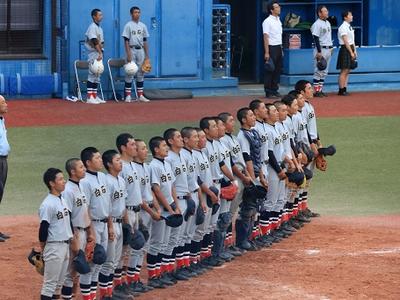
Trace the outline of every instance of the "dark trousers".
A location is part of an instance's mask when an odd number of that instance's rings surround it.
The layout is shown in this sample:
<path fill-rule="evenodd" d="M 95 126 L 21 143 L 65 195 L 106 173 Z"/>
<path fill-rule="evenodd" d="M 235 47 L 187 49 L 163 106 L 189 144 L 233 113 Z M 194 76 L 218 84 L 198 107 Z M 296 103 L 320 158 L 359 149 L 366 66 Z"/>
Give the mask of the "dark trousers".
<path fill-rule="evenodd" d="M 276 45 L 278 46 L 269 46 L 269 52 L 270 58 L 273 62 L 275 67 L 273 72 L 268 72 L 264 71 L 264 86 L 265 92 L 266 94 L 270 94 L 274 92 L 277 92 L 279 88 L 281 70 L 282 68 L 282 49 L 281 45 Z"/>
<path fill-rule="evenodd" d="M 6 182 L 7 178 L 8 169 L 7 158 L 8 157 L 0 156 L 0 204 L 2 200 Z"/>

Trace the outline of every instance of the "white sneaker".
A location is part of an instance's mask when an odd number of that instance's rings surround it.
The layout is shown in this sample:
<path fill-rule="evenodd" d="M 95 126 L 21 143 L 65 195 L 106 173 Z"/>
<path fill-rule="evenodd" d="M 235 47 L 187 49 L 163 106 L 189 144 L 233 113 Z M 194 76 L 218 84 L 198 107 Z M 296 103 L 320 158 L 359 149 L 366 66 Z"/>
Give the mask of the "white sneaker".
<path fill-rule="evenodd" d="M 100 104 L 100 102 L 98 102 L 96 98 L 92 97 L 89 97 L 86 102 L 88 104 Z"/>
<path fill-rule="evenodd" d="M 128 96 L 126 96 L 124 101 L 128 103 L 132 102 L 132 99 L 130 95 Z"/>
<path fill-rule="evenodd" d="M 101 103 L 105 103 L 107 102 L 99 97 L 96 97 L 96 100 L 99 102 L 97 103 L 103 104 Z"/>
<path fill-rule="evenodd" d="M 138 101 L 143 102 L 150 102 L 149 98 L 148 100 L 144 95 L 141 95 L 138 99 Z"/>

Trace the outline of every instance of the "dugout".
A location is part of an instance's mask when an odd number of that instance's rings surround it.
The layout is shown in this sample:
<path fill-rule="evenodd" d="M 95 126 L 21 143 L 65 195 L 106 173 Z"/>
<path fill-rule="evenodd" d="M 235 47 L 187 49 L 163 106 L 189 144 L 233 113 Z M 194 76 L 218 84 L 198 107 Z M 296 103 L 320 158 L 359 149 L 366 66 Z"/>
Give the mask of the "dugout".
<path fill-rule="evenodd" d="M 120 36 L 124 24 L 129 18 L 129 8 L 133 3 L 142 9 L 142 19 L 150 30 L 150 56 L 154 69 L 148 76 L 145 84 L 146 88 L 190 89 L 201 91 L 205 94 L 214 94 L 219 90 L 236 90 L 239 81 L 246 83 L 262 83 L 263 56 L 261 23 L 266 16 L 266 0 L 138 0 L 133 2 L 126 0 L 89 0 L 85 1 L 71 0 L 6 0 L 0 2 L 0 93 L 16 97 L 47 96 L 71 93 L 74 89 L 73 60 L 85 57 L 85 51 L 80 41 L 84 39 L 84 32 L 91 21 L 90 12 L 95 6 L 103 10 L 105 17 L 102 25 L 106 38 L 105 59 L 112 57 L 123 57 L 124 53 Z M 400 8 L 400 1 L 386 0 L 282 0 L 282 22 L 288 12 L 298 13 L 304 21 L 314 21 L 316 5 L 322 3 L 327 5 L 330 12 L 335 14 L 340 22 L 340 10 L 346 7 L 352 9 L 355 16 L 358 44 L 363 46 L 359 49 L 359 68 L 351 74 L 351 82 L 363 84 L 379 89 L 391 85 L 400 88 L 400 20 L 396 15 Z M 311 78 L 312 71 L 310 34 L 307 29 L 285 28 L 285 34 L 300 34 L 301 49 L 285 49 L 284 68 L 282 78 L 282 84 L 291 85 L 300 78 Z M 224 6 L 217 14 L 227 10 L 226 20 L 229 24 L 224 41 L 224 72 L 215 72 L 213 45 L 215 37 L 213 33 L 216 5 Z M 338 75 L 332 62 L 327 82 L 336 84 Z M 111 90 L 107 77 L 103 76 L 103 85 L 107 93 Z M 240 69 L 238 62 L 241 56 Z"/>

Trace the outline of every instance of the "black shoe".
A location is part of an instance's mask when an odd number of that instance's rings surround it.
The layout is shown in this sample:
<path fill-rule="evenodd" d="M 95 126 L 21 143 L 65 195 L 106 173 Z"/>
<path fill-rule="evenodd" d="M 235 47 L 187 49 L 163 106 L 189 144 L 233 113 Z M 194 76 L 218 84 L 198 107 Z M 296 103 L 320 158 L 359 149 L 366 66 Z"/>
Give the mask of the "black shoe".
<path fill-rule="evenodd" d="M 191 268 L 189 269 L 195 272 L 199 275 L 201 275 L 205 273 L 206 269 L 202 268 L 198 263 L 192 263 L 189 268 Z"/>
<path fill-rule="evenodd" d="M 169 278 L 165 277 L 165 274 L 164 274 L 159 277 L 159 281 L 166 286 L 170 286 L 174 285 L 174 282 L 173 282 L 167 279 Z"/>
<path fill-rule="evenodd" d="M 322 92 L 320 92 L 323 97 L 328 97 L 328 94 L 325 93 L 321 91 Z"/>
<path fill-rule="evenodd" d="M 186 274 L 190 277 L 196 277 L 200 274 L 190 268 L 186 267 L 185 268 L 184 266 L 182 271 L 184 272 L 185 276 Z"/>
<path fill-rule="evenodd" d="M 176 272 L 175 270 L 175 272 L 171 274 L 176 280 L 181 281 L 185 281 L 189 280 L 189 277 L 185 276 L 181 271 L 180 273 L 178 269 Z"/>
<path fill-rule="evenodd" d="M 251 251 L 258 251 L 262 248 L 258 246 L 257 245 L 255 242 L 256 241 L 249 241 L 249 242 L 251 246 L 250 252 Z"/>
<path fill-rule="evenodd" d="M 5 242 L 5 239 L 1 237 L 0 238 L 0 242 Z"/>
<path fill-rule="evenodd" d="M 313 94 L 315 96 L 313 97 L 323 98 L 324 96 L 322 92 L 317 92 Z"/>
<path fill-rule="evenodd" d="M 291 226 L 297 230 L 298 230 L 302 227 L 298 222 L 293 219 L 292 219 L 288 222 L 290 222 L 290 226 Z"/>
<path fill-rule="evenodd" d="M 236 257 L 238 256 L 242 256 L 242 253 L 237 247 L 231 246 L 227 248 L 227 251 L 232 255 Z"/>
<path fill-rule="evenodd" d="M 198 264 L 200 267 L 206 269 L 204 270 L 209 270 L 213 269 L 213 266 L 207 264 L 206 259 L 203 259 L 203 260 L 198 263 Z"/>
<path fill-rule="evenodd" d="M 296 217 L 296 220 L 302 223 L 310 223 L 311 221 L 311 220 L 302 214 L 299 213 Z"/>
<path fill-rule="evenodd" d="M 137 292 L 133 291 L 133 289 L 131 287 L 132 283 L 129 285 L 125 283 L 122 284 L 114 288 L 113 295 L 113 299 L 119 297 L 123 299 L 124 299 L 128 296 L 137 296 L 140 294 Z"/>
<path fill-rule="evenodd" d="M 175 285 L 178 281 L 172 276 L 172 273 L 165 273 L 164 276 L 164 278 L 174 283 Z"/>
<path fill-rule="evenodd" d="M 277 91 L 276 91 L 272 93 L 275 97 L 281 98 L 283 96 Z"/>
<path fill-rule="evenodd" d="M 142 287 L 144 287 L 142 288 L 146 291 L 143 292 L 147 292 L 153 290 L 154 290 L 154 288 L 147 285 L 140 281 L 139 280 L 136 284 Z"/>
<path fill-rule="evenodd" d="M 293 227 L 289 221 L 287 222 L 286 222 L 281 226 L 286 230 L 287 230 L 291 232 L 295 232 L 297 231 L 296 228 Z"/>
<path fill-rule="evenodd" d="M 209 257 L 208 261 L 207 262 L 208 265 L 212 267 L 217 267 L 223 265 L 224 261 L 219 260 L 214 257 Z"/>
<path fill-rule="evenodd" d="M 246 240 L 236 246 L 240 249 L 242 249 L 246 251 L 253 251 L 255 250 L 251 250 L 251 243 L 250 245 L 249 241 Z"/>
<path fill-rule="evenodd" d="M 281 97 L 276 96 L 275 93 L 266 93 L 266 98 L 271 99 L 278 99 Z"/>
<path fill-rule="evenodd" d="M 163 288 L 167 287 L 157 278 L 151 278 L 153 279 L 149 279 L 147 285 L 156 289 Z"/>
<path fill-rule="evenodd" d="M 0 232 L 0 238 L 4 239 L 5 240 L 10 238 L 10 236 L 4 233 Z"/>

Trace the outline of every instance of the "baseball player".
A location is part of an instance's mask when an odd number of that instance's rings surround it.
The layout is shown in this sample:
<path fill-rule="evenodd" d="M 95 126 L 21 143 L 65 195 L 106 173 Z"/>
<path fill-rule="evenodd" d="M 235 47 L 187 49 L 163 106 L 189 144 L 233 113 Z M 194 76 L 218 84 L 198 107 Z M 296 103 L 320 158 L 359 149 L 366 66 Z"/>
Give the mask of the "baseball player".
<path fill-rule="evenodd" d="M 72 158 L 66 161 L 65 168 L 69 176 L 69 179 L 65 186 L 65 189 L 62 194 L 65 201 L 65 204 L 71 212 L 71 219 L 74 231 L 74 235 L 76 235 L 79 240 L 79 248 L 84 251 L 87 242 L 95 241 L 95 237 L 91 223 L 89 213 L 88 202 L 84 193 L 83 192 L 80 181 L 86 176 L 86 169 L 82 161 L 77 158 Z M 62 290 L 62 299 L 72 299 L 73 289 L 73 280 L 77 273 L 71 268 L 69 268 Z"/>
<path fill-rule="evenodd" d="M 107 184 L 106 175 L 101 172 L 103 165 L 101 154 L 95 147 L 87 147 L 81 151 L 81 159 L 87 171 L 85 177 L 80 181 L 81 183 L 82 190 L 86 197 L 89 204 L 89 213 L 91 218 L 91 222 L 95 236 L 96 245 L 97 244 L 101 245 L 107 252 L 108 240 L 114 240 L 115 236 L 114 234 L 112 218 L 110 218 L 111 208 L 111 203 L 109 193 L 107 189 Z M 80 275 L 80 286 L 83 300 L 90 300 L 95 299 L 97 291 L 97 287 L 101 265 L 90 263 L 91 270 L 88 274 Z M 100 285 L 105 286 L 108 284 L 108 278 L 101 278 Z"/>
<path fill-rule="evenodd" d="M 153 289 L 153 288 L 142 283 L 139 278 L 141 267 L 143 264 L 144 256 L 149 250 L 150 245 L 152 228 L 153 224 L 160 221 L 161 213 L 160 207 L 152 191 L 150 181 L 150 169 L 148 164 L 146 163 L 148 155 L 148 150 L 144 141 L 137 139 L 135 140 L 137 153 L 133 161 L 136 167 L 140 182 L 141 193 L 143 200 L 141 207 L 139 218 L 140 222 L 149 233 L 149 237 L 141 252 L 136 268 L 136 272 L 137 279 L 132 287 L 135 292 L 146 292 Z"/>
<path fill-rule="evenodd" d="M 205 152 L 207 141 L 206 133 L 201 128 L 196 128 L 199 140 L 198 145 L 193 149 L 193 154 L 196 164 L 196 171 L 198 174 L 198 181 L 201 191 L 203 199 L 210 198 L 212 204 L 219 204 L 219 197 L 210 189 L 214 184 L 209 160 Z M 211 257 L 212 235 L 213 230 L 211 225 L 212 219 L 212 206 L 209 206 L 205 215 L 205 220 L 202 225 L 197 226 L 193 239 L 197 243 L 197 247 L 200 247 L 200 256 L 198 260 L 201 267 L 204 268 L 210 268 L 222 265 L 222 261 L 212 256 Z M 203 127 L 214 127 L 213 120 L 209 118 L 203 119 Z"/>
<path fill-rule="evenodd" d="M 73 230 L 70 217 L 70 213 L 61 194 L 65 188 L 65 182 L 63 174 L 61 170 L 53 168 L 49 168 L 43 175 L 43 180 L 45 184 L 49 189 L 49 193 L 40 206 L 39 211 L 40 224 L 39 233 L 39 240 L 43 255 L 44 265 L 44 274 L 43 283 L 41 291 L 41 300 L 50 300 L 60 297 L 55 295 L 57 290 L 62 286 L 68 269 L 70 251 L 69 246 L 71 240 L 73 236 Z"/>
<path fill-rule="evenodd" d="M 149 38 L 149 34 L 146 25 L 140 21 L 140 8 L 135 6 L 130 8 L 131 19 L 125 26 L 122 35 L 124 42 L 127 62 L 134 61 L 138 67 L 138 70 L 136 74 L 136 83 L 138 99 L 136 100 L 143 102 L 149 102 L 149 100 L 143 95 L 144 73 L 141 68 L 144 60 L 149 58 L 148 49 L 148 44 L 147 39 Z M 126 75 L 125 80 L 125 102 L 132 102 L 132 96 L 131 96 L 133 76 Z"/>
<path fill-rule="evenodd" d="M 100 26 L 100 22 L 102 21 L 103 17 L 101 10 L 96 8 L 91 11 L 91 14 L 93 21 L 89 26 L 85 34 L 85 46 L 88 51 L 88 58 L 89 64 L 95 60 L 102 61 L 103 57 L 104 41 L 104 37 L 103 30 Z M 87 83 L 87 103 L 94 104 L 105 103 L 105 101 L 97 96 L 97 92 L 98 84 L 100 81 L 100 75 L 92 73 L 89 67 L 89 71 Z"/>
<path fill-rule="evenodd" d="M 135 141 L 132 135 L 128 133 L 121 133 L 116 139 L 116 146 L 121 155 L 122 165 L 121 177 L 124 179 L 127 190 L 126 200 L 127 218 L 127 223 L 131 226 L 133 230 L 138 230 L 139 226 L 139 213 L 143 202 L 140 183 L 140 178 L 133 159 L 137 154 L 137 149 Z M 138 283 L 141 266 L 140 260 L 142 255 L 140 250 L 134 250 L 127 246 L 125 249 L 123 257 L 128 256 L 128 258 L 121 260 L 120 264 L 116 271 L 116 278 L 122 278 L 120 289 L 124 291 L 129 288 L 130 292 L 148 291 L 149 289 Z M 125 285 L 125 276 L 127 285 Z"/>
<path fill-rule="evenodd" d="M 221 188 L 223 188 L 222 182 L 223 180 L 224 185 L 228 185 L 233 184 L 237 186 L 235 179 L 232 172 L 232 168 L 234 167 L 234 163 L 230 155 L 230 149 L 223 144 L 221 140 L 225 135 L 225 126 L 223 121 L 219 117 L 215 117 L 218 129 L 218 136 L 215 140 L 215 144 L 219 150 L 219 155 L 224 164 L 223 166 L 220 166 L 223 176 L 221 183 Z M 217 225 L 217 229 L 214 233 L 214 238 L 219 233 L 221 241 L 217 240 L 221 243 L 219 257 L 227 261 L 231 260 L 236 256 L 231 253 L 232 252 L 225 249 L 224 244 L 228 228 L 232 220 L 232 216 L 230 212 L 231 201 L 229 201 L 221 197 L 221 203 L 220 212 Z"/>
<path fill-rule="evenodd" d="M 278 112 L 279 120 L 275 124 L 275 126 L 280 135 L 281 136 L 284 150 L 285 164 L 285 168 L 288 172 L 292 172 L 299 169 L 299 167 L 292 149 L 290 139 L 290 135 L 289 133 L 291 125 L 290 119 L 287 117 L 288 113 L 288 109 L 286 104 L 281 101 L 277 101 L 273 103 Z M 291 197 L 292 193 L 287 181 L 285 184 L 285 190 L 284 205 L 282 211 L 282 221 L 281 228 L 286 231 L 296 232 L 297 229 L 293 228 L 289 222 L 289 213 L 290 205 L 289 201 L 294 197 Z"/>
<path fill-rule="evenodd" d="M 165 217 L 169 215 L 177 214 L 181 213 L 176 195 L 175 185 L 174 187 L 175 176 L 171 166 L 165 159 L 168 155 L 168 146 L 164 138 L 156 136 L 150 139 L 149 147 L 154 159 L 150 163 L 150 169 L 152 189 L 158 202 L 162 207 L 162 216 Z M 165 220 L 153 223 L 149 250 L 147 256 L 148 273 L 149 280 L 147 284 L 155 288 L 163 288 L 174 283 L 172 276 L 169 274 L 173 269 L 174 260 L 171 254 L 167 250 L 171 233 L 171 227 L 167 226 Z M 162 277 L 161 267 L 164 257 L 164 266 L 163 271 L 167 271 L 165 266 L 168 266 L 168 272 Z M 166 261 L 169 264 L 165 265 Z"/>
<path fill-rule="evenodd" d="M 299 103 L 299 108 L 303 117 L 303 118 L 307 125 L 307 131 L 309 139 L 309 144 L 315 156 L 318 156 L 318 148 L 321 147 L 321 144 L 317 130 L 316 116 L 315 111 L 313 105 L 308 101 L 313 98 L 313 94 L 311 91 L 311 83 L 305 80 L 300 80 L 295 84 L 295 89 L 299 91 L 303 96 L 305 101 Z M 311 217 L 318 217 L 321 215 L 318 213 L 312 212 L 307 205 L 308 192 L 306 188 L 303 194 L 303 204 L 306 216 Z M 307 166 L 312 171 L 314 168 L 314 163 L 312 163 Z M 304 103 L 304 106 L 300 105 Z"/>
<path fill-rule="evenodd" d="M 256 122 L 256 118 L 252 110 L 246 106 L 237 111 L 237 118 L 241 125 L 237 138 L 241 147 L 247 171 L 253 182 L 258 181 L 267 189 L 267 185 L 262 168 L 262 141 L 260 136 L 254 128 Z M 257 245 L 251 241 L 252 231 L 257 212 L 257 206 L 244 200 L 240 206 L 240 211 L 235 223 L 237 236 L 236 237 L 236 246 L 245 250 L 254 251 L 259 249 Z"/>
<path fill-rule="evenodd" d="M 165 160 L 166 162 L 170 164 L 175 178 L 174 185 L 179 207 L 183 215 L 186 214 L 187 202 L 191 200 L 188 184 L 187 168 L 185 162 L 181 157 L 180 152 L 183 147 L 183 140 L 179 131 L 174 128 L 169 128 L 164 133 L 164 138 L 169 148 L 168 155 Z M 165 264 L 167 265 L 175 259 L 177 268 L 175 275 L 182 275 L 187 278 L 194 275 L 185 269 L 185 253 L 186 251 L 183 239 L 183 231 L 186 225 L 187 221 L 185 218 L 181 226 L 171 229 L 171 234 L 166 251 L 169 258 L 164 256 Z M 166 276 L 171 277 L 166 274 Z"/>
<path fill-rule="evenodd" d="M 116 298 L 121 299 L 129 299 L 125 291 L 118 287 L 122 286 L 117 284 L 117 288 L 113 291 L 114 272 L 119 265 L 122 254 L 123 239 L 122 232 L 122 221 L 128 222 L 127 218 L 125 201 L 126 199 L 126 189 L 125 180 L 119 175 L 122 170 L 122 164 L 120 154 L 114 150 L 107 150 L 102 154 L 102 159 L 105 169 L 109 172 L 106 176 L 106 187 L 110 198 L 111 208 L 110 218 L 112 222 L 111 226 L 113 227 L 114 237 L 109 239 L 107 249 L 107 257 L 106 262 L 102 265 L 99 276 L 100 299 L 112 299 Z"/>
<path fill-rule="evenodd" d="M 186 165 L 188 180 L 188 185 L 191 197 L 195 203 L 195 210 L 202 209 L 204 213 L 207 213 L 207 207 L 203 198 L 198 181 L 199 173 L 196 169 L 196 162 L 193 151 L 198 147 L 199 139 L 198 133 L 196 129 L 192 127 L 185 127 L 181 129 L 181 134 L 184 144 L 184 148 L 179 152 Z M 197 227 L 196 222 L 196 217 L 192 216 L 187 221 L 183 236 L 185 241 L 185 248 L 188 249 L 189 257 L 185 256 L 185 266 L 192 272 L 200 274 L 204 273 L 204 268 L 201 267 L 199 263 L 199 258 L 201 247 L 200 241 L 194 239 L 195 232 Z"/>
<path fill-rule="evenodd" d="M 230 150 L 230 156 L 233 162 L 232 170 L 234 175 L 235 181 L 238 186 L 238 192 L 236 196 L 232 202 L 231 201 L 230 212 L 232 216 L 232 219 L 236 218 L 238 211 L 239 206 L 242 200 L 243 188 L 251 183 L 251 178 L 247 171 L 245 162 L 243 158 L 243 154 L 237 137 L 233 135 L 235 128 L 235 121 L 233 116 L 230 113 L 224 112 L 217 116 L 224 122 L 225 128 L 225 135 L 219 140 Z M 239 248 L 234 245 L 232 233 L 232 220 L 228 228 L 226 244 L 229 246 L 229 252 L 234 255 L 239 256 L 244 252 Z"/>
<path fill-rule="evenodd" d="M 249 107 L 253 112 L 256 118 L 256 122 L 254 128 L 258 133 L 261 139 L 262 144 L 261 151 L 262 168 L 265 178 L 268 178 L 268 169 L 267 167 L 269 159 L 268 152 L 269 143 L 267 131 L 267 126 L 264 120 L 266 118 L 267 112 L 265 104 L 259 99 L 256 99 L 250 102 Z M 267 235 L 269 228 L 269 220 L 265 213 L 257 214 L 257 218 L 254 223 L 253 230 L 253 238 L 256 244 L 261 247 L 266 246 L 271 243 L 274 239 Z M 261 233 L 262 239 L 259 238 L 258 227 Z"/>
<path fill-rule="evenodd" d="M 313 83 L 315 95 L 317 97 L 328 97 L 323 91 L 323 87 L 325 79 L 328 74 L 329 65 L 331 58 L 333 50 L 332 34 L 331 25 L 327 19 L 329 15 L 328 9 L 325 5 L 321 5 L 317 7 L 318 19 L 312 24 L 311 28 L 311 32 L 313 36 L 315 46 L 313 54 L 315 58 L 314 61 L 314 68 Z M 321 59 L 322 57 L 326 60 L 327 66 L 325 70 L 319 70 L 317 67 L 317 61 Z"/>
<path fill-rule="evenodd" d="M 281 211 L 284 207 L 285 193 L 285 187 L 286 171 L 283 164 L 289 160 L 285 155 L 285 152 L 281 137 L 276 127 L 276 124 L 279 120 L 279 115 L 276 108 L 273 104 L 266 104 L 267 114 L 265 119 L 268 136 L 270 141 L 268 150 L 269 154 L 268 171 L 268 186 L 267 199 L 264 203 L 262 210 L 268 214 L 270 222 L 271 236 L 279 238 L 286 238 L 293 233 L 280 227 L 282 215 Z"/>

